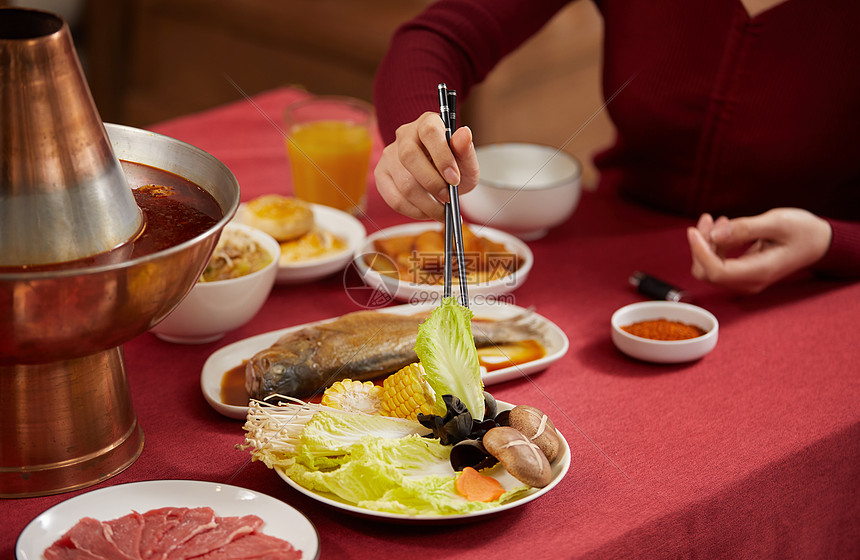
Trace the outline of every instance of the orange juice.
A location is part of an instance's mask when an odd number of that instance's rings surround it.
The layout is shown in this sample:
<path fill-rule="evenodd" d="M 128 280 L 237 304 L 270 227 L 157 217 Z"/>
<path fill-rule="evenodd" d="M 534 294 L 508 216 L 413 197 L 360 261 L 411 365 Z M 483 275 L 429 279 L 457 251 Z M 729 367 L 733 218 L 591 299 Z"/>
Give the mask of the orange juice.
<path fill-rule="evenodd" d="M 295 196 L 304 200 L 337 208 L 354 214 L 365 207 L 367 177 L 371 148 L 371 135 L 367 126 L 343 121 L 329 120 L 320 120 L 294 125 L 286 141 L 288 153 L 290 158 Z"/>

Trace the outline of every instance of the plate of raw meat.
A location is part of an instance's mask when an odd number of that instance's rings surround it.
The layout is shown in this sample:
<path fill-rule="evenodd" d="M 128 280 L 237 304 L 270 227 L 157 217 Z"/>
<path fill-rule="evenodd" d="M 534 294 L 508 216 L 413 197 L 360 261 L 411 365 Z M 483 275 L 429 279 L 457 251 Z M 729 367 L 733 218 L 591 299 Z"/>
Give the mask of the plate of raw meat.
<path fill-rule="evenodd" d="M 319 536 L 313 524 L 301 513 L 284 502 L 263 494 L 235 486 L 200 481 L 180 480 L 160 480 L 139 482 L 106 487 L 76 496 L 58 504 L 39 515 L 20 534 L 16 547 L 17 560 L 50 560 L 63 558 L 134 559 L 155 557 L 179 560 L 192 558 L 225 557 L 257 558 L 261 553 L 267 558 L 290 560 L 315 560 L 319 555 Z"/>

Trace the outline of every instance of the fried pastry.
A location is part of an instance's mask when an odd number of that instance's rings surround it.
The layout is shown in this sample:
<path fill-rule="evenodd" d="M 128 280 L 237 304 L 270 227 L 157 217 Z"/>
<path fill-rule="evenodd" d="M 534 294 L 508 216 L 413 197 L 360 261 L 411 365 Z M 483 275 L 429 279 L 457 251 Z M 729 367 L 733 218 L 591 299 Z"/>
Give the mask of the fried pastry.
<path fill-rule="evenodd" d="M 273 194 L 269 194 L 253 199 L 244 205 L 240 218 L 243 223 L 264 231 L 280 242 L 286 242 L 300 237 L 311 231 L 314 226 L 314 214 L 309 204 L 296 198 Z"/>

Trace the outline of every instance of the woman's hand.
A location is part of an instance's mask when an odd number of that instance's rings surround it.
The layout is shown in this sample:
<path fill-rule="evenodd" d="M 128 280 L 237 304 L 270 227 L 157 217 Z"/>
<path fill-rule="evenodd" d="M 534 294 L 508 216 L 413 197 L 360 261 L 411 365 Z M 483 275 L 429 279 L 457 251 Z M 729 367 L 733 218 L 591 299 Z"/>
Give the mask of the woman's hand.
<path fill-rule="evenodd" d="M 694 277 L 743 293 L 754 294 L 794 272 L 812 265 L 824 256 L 829 247 L 832 234 L 829 224 L 824 220 L 805 210 L 794 208 L 777 208 L 757 216 L 732 219 L 721 217 L 715 220 L 708 213 L 701 216 L 696 227 L 688 227 L 687 234 L 693 258 L 692 273 Z M 726 255 L 746 247 L 740 255 L 731 258 Z"/>
<path fill-rule="evenodd" d="M 448 184 L 458 185 L 460 195 L 474 188 L 478 180 L 478 164 L 470 128 L 462 127 L 455 131 L 448 146 L 442 121 L 438 113 L 426 112 L 415 121 L 397 128 L 395 141 L 384 149 L 375 170 L 376 187 L 383 198 L 394 210 L 414 219 L 425 219 L 444 220 L 444 203 L 448 201 Z"/>

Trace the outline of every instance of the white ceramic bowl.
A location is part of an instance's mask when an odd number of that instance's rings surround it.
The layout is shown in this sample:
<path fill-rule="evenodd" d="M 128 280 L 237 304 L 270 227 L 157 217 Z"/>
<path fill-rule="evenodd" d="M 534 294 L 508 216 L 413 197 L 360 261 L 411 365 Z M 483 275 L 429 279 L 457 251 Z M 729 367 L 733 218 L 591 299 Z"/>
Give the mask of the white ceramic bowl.
<path fill-rule="evenodd" d="M 526 240 L 533 240 L 544 236 L 550 228 L 560 225 L 570 217 L 578 204 L 581 193 L 581 166 L 574 157 L 553 147 L 534 144 L 516 143 L 506 143 L 481 146 L 476 149 L 480 170 L 480 179 L 476 188 L 460 197 L 460 209 L 471 221 L 508 232 Z"/>
<path fill-rule="evenodd" d="M 390 298 L 411 303 L 436 302 L 441 301 L 444 286 L 402 281 L 391 276 L 382 274 L 370 268 L 363 259 L 366 254 L 375 253 L 374 242 L 378 239 L 408 235 L 416 235 L 427 230 L 441 230 L 443 225 L 436 222 L 416 222 L 383 229 L 367 237 L 362 247 L 358 252 L 354 261 L 357 270 L 366 285 L 380 292 Z M 513 236 L 491 228 L 478 226 L 470 226 L 475 234 L 504 245 L 507 250 L 517 255 L 520 265 L 518 269 L 509 275 L 492 281 L 468 285 L 469 298 L 479 303 L 492 303 L 500 300 L 502 295 L 513 291 L 524 283 L 533 265 L 534 255 L 525 243 Z M 459 289 L 456 283 L 452 286 L 452 295 L 459 298 Z"/>
<path fill-rule="evenodd" d="M 719 324 L 715 316 L 701 307 L 681 302 L 653 301 L 646 301 L 625 306 L 616 311 L 611 318 L 611 330 L 613 342 L 619 350 L 632 357 L 646 361 L 660 363 L 678 363 L 691 361 L 703 357 L 715 347 L 718 337 Z M 621 328 L 641 321 L 663 319 L 697 326 L 706 331 L 704 335 L 690 339 L 674 341 L 653 340 L 636 336 L 625 331 Z"/>
<path fill-rule="evenodd" d="M 232 279 L 208 282 L 198 282 L 174 310 L 150 331 L 160 338 L 171 342 L 193 344 L 210 342 L 220 339 L 228 332 L 245 324 L 260 310 L 272 290 L 278 270 L 278 259 L 280 255 L 280 247 L 276 240 L 264 232 L 243 224 L 229 223 L 225 226 L 224 233 L 234 230 L 247 233 L 273 256 L 272 262 L 260 271 Z"/>

